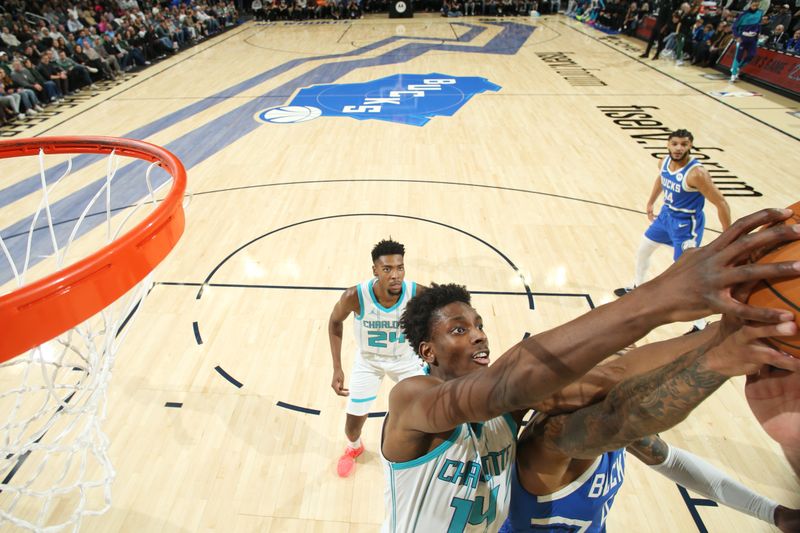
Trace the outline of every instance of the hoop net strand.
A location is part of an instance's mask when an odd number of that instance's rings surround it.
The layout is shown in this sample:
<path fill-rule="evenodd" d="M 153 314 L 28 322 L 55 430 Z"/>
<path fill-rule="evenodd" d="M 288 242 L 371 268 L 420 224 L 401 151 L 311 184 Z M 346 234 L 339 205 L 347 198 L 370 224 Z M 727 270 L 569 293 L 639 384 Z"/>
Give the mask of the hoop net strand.
<path fill-rule="evenodd" d="M 115 475 L 108 453 L 110 443 L 101 426 L 106 414 L 107 390 L 118 349 L 152 284 L 152 265 L 140 268 L 133 281 L 106 292 L 113 295 L 99 310 L 81 308 L 70 326 L 20 354 L 10 358 L 5 344 L 0 350 L 0 376 L 0 424 L 0 531 L 10 525 L 24 530 L 48 532 L 69 529 L 77 532 L 84 516 L 102 514 L 111 506 L 111 488 Z M 55 308 L 65 291 L 51 280 L 66 278 L 78 271 L 76 281 L 66 281 L 66 288 L 85 283 L 103 285 L 103 280 L 85 277 L 80 269 L 104 271 L 89 263 L 99 258 L 114 265 L 114 257 L 120 257 L 129 237 L 146 226 L 157 227 L 145 240 L 149 241 L 168 231 L 172 233 L 159 246 L 169 248 L 151 253 L 157 263 L 171 249 L 183 229 L 181 204 L 185 183 L 184 169 L 173 155 L 170 162 L 150 144 L 109 138 L 92 138 L 76 145 L 75 139 L 35 139 L 12 155 L 38 156 L 40 197 L 25 235 L 0 236 L 0 275 L 5 269 L 5 289 L 0 288 L 0 324 L 8 318 L 23 324 L 36 324 L 37 317 L 21 316 L 43 298 Z M 62 165 L 47 168 L 49 153 L 107 153 L 103 170 L 96 165 L 80 171 L 94 184 L 78 217 L 66 218 L 56 207 L 61 192 L 77 171 L 71 155 Z M 136 181 L 144 196 L 130 205 L 115 205 L 117 185 L 124 189 Z M 86 233 L 102 239 L 104 248 L 87 257 L 75 256 L 87 248 L 79 241 Z M 41 332 L 29 332 L 25 325 L 5 330 L 2 335 L 46 335 Z M 43 270 L 50 273 L 31 283 L 27 278 Z M 8 345 L 19 346 L 31 340 L 12 339 Z M 168 184 L 173 185 L 165 198 L 158 196 Z M 49 250 L 50 256 L 43 259 L 37 250 Z M 89 175 L 105 171 L 101 181 Z M 6 143 L 0 141 L 0 157 L 9 157 L 2 152 Z M 176 210 L 167 216 L 164 212 L 170 205 Z M 73 224 L 68 232 L 56 227 Z M 81 306 L 69 301 L 64 306 Z M 151 162 L 145 167 L 139 159 Z"/>

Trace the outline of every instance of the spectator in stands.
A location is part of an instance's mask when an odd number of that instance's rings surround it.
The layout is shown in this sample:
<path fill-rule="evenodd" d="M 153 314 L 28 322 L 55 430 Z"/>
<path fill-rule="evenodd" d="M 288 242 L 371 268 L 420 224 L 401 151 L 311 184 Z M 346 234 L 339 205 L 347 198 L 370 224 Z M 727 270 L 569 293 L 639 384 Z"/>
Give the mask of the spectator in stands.
<path fill-rule="evenodd" d="M 623 20 L 622 31 L 625 35 L 634 36 L 638 24 L 639 18 L 638 14 L 640 9 L 635 1 L 629 4 L 628 8 Z"/>
<path fill-rule="evenodd" d="M 705 24 L 702 28 L 700 32 L 693 36 L 692 49 L 691 47 L 692 64 L 696 64 L 695 57 L 703 43 L 710 43 L 716 33 L 716 32 L 711 24 Z"/>
<path fill-rule="evenodd" d="M 698 14 L 692 6 L 685 2 L 681 5 L 680 12 L 680 19 L 675 30 L 676 34 L 675 59 L 677 66 L 683 65 L 684 53 L 687 43 L 691 42 L 692 29 Z"/>
<path fill-rule="evenodd" d="M 11 73 L 11 68 L 9 58 L 5 51 L 0 50 L 0 70 L 5 71 Z"/>
<path fill-rule="evenodd" d="M 51 61 L 50 53 L 46 53 L 41 56 L 41 59 L 36 68 L 43 78 L 51 81 L 57 85 L 59 95 L 65 95 L 70 94 L 70 90 L 69 83 L 66 71 Z"/>
<path fill-rule="evenodd" d="M 564 14 L 569 17 L 573 17 L 578 14 L 577 13 L 578 8 L 579 4 L 577 0 L 568 0 L 567 10 L 566 10 Z"/>
<path fill-rule="evenodd" d="M 621 4 L 616 0 L 608 0 L 603 7 L 600 8 L 597 18 L 597 23 L 602 27 L 614 30 L 619 30 L 618 19 Z"/>
<path fill-rule="evenodd" d="M 726 23 L 723 28 L 712 41 L 711 45 L 708 52 L 708 55 L 704 63 L 700 63 L 702 67 L 708 67 L 716 63 L 722 53 L 728 45 L 734 38 L 732 31 L 732 25 Z"/>
<path fill-rule="evenodd" d="M 362 17 L 360 8 L 356 0 L 350 0 L 347 6 L 347 13 L 349 19 L 358 19 Z"/>
<path fill-rule="evenodd" d="M 66 72 L 69 84 L 69 88 L 73 93 L 78 91 L 83 87 L 88 86 L 95 91 L 98 87 L 93 83 L 88 68 L 78 63 L 74 60 L 66 55 L 66 51 L 61 50 L 58 55 L 58 58 L 52 58 L 53 62 Z M 48 56 L 53 52 L 50 52 L 43 55 L 43 59 Z M 80 45 L 75 45 L 77 50 Z"/>
<path fill-rule="evenodd" d="M 785 28 L 789 28 L 792 20 L 792 15 L 789 4 L 784 4 L 777 9 L 777 11 L 769 19 L 770 30 L 773 31 L 778 27 L 776 26 L 781 25 Z"/>
<path fill-rule="evenodd" d="M 786 33 L 783 24 L 778 24 L 763 45 L 764 47 L 776 50 L 784 50 L 789 39 L 788 33 Z"/>
<path fill-rule="evenodd" d="M 102 77 L 111 80 L 115 78 L 108 65 L 104 64 L 98 56 L 94 58 L 90 58 L 79 43 L 77 44 L 71 56 L 68 56 L 64 50 L 64 57 L 68 57 L 75 63 L 83 67 L 89 72 L 90 76 L 95 75 L 93 79 L 99 79 Z M 63 58 L 58 63 L 69 73 L 71 69 L 65 66 Z M 58 52 L 60 57 L 62 52 Z"/>
<path fill-rule="evenodd" d="M 33 90 L 36 94 L 38 100 L 45 102 L 54 102 L 62 99 L 55 82 L 41 79 L 35 75 L 39 73 L 24 67 L 20 60 L 15 59 L 12 64 L 12 68 L 11 79 L 19 86 Z"/>
<path fill-rule="evenodd" d="M 20 42 L 24 44 L 32 40 L 34 31 L 31 28 L 29 24 L 25 23 L 20 28 L 17 24 L 13 24 L 15 29 L 12 29 L 12 33 L 14 33 Z"/>
<path fill-rule="evenodd" d="M 765 38 L 771 33 L 771 29 L 769 16 L 764 15 L 761 20 L 759 28 L 759 35 Z"/>
<path fill-rule="evenodd" d="M 73 52 L 76 45 L 78 44 L 76 38 L 75 34 L 69 33 L 67 36 L 66 40 L 60 39 L 56 41 L 59 45 L 57 48 L 67 50 L 69 55 Z"/>
<path fill-rule="evenodd" d="M 84 25 L 78 20 L 77 16 L 74 12 L 70 12 L 69 17 L 67 23 L 67 29 L 70 33 L 74 33 L 78 32 L 83 29 L 84 29 Z"/>
<path fill-rule="evenodd" d="M 38 34 L 40 38 L 40 42 L 47 48 L 52 47 L 55 41 L 54 38 L 50 35 L 50 31 L 48 27 L 44 26 L 39 30 Z"/>
<path fill-rule="evenodd" d="M 704 29 L 704 25 L 702 19 L 696 19 L 691 31 L 691 42 L 693 43 L 698 40 L 702 40 Z"/>
<path fill-rule="evenodd" d="M 253 13 L 256 20 L 264 20 L 265 16 L 263 8 L 262 0 L 253 0 L 251 4 L 251 9 Z"/>
<path fill-rule="evenodd" d="M 54 42 L 60 38 L 65 39 L 64 31 L 66 31 L 62 25 L 57 26 L 54 24 L 49 25 L 49 37 L 53 39 Z"/>
<path fill-rule="evenodd" d="M 206 34 L 209 35 L 216 33 L 220 31 L 220 26 L 218 22 L 203 9 L 198 5 L 194 5 L 195 15 L 199 21 L 206 29 Z M 288 7 L 286 9 L 287 14 L 286 19 L 288 19 Z M 285 2 L 281 3 L 286 6 Z"/>
<path fill-rule="evenodd" d="M 670 32 L 662 39 L 664 52 L 667 57 L 675 57 L 675 49 L 678 35 L 677 31 L 679 27 L 681 18 L 681 11 L 678 10 L 673 13 L 669 26 L 664 27 Z M 654 59 L 657 59 L 659 55 L 659 50 L 658 48 Z"/>
<path fill-rule="evenodd" d="M 19 40 L 15 34 L 11 33 L 9 28 L 7 26 L 3 26 L 0 34 L 0 38 L 7 48 L 12 51 L 17 50 L 23 45 Z"/>
<path fill-rule="evenodd" d="M 114 35 L 113 40 L 114 47 L 119 51 L 123 53 L 129 67 L 133 66 L 134 63 L 139 66 L 144 66 L 152 64 L 144 55 L 144 51 L 139 47 L 133 45 L 118 33 Z"/>
<path fill-rule="evenodd" d="M 800 28 L 794 32 L 794 33 L 792 38 L 787 41 L 785 49 L 786 52 L 795 54 L 800 55 Z"/>
<path fill-rule="evenodd" d="M 21 112 L 21 96 L 15 93 L 7 94 L 2 82 L 0 82 L 0 106 L 3 109 L 4 119 L 9 111 L 14 114 L 12 116 L 18 119 L 23 119 L 27 116 Z"/>
<path fill-rule="evenodd" d="M 181 48 L 185 46 L 185 38 L 182 31 L 179 30 L 171 21 L 171 19 L 162 19 L 155 29 L 157 37 L 171 47 L 173 51 L 177 52 Z"/>
<path fill-rule="evenodd" d="M 13 79 L 4 70 L 0 75 L 0 87 L 4 87 L 6 94 L 19 94 L 21 98 L 21 103 L 20 110 L 29 116 L 33 116 L 44 110 L 41 106 L 39 101 L 34 91 L 16 84 Z"/>
<path fill-rule="evenodd" d="M 534 6 L 535 1 L 527 0 L 518 0 L 515 6 L 515 9 L 518 15 L 523 16 L 529 16 L 532 12 L 537 10 Z"/>
<path fill-rule="evenodd" d="M 459 17 L 463 16 L 463 6 L 460 0 L 452 0 L 448 3 L 449 9 L 446 16 L 450 17 Z"/>
<path fill-rule="evenodd" d="M 665 26 L 669 26 L 673 10 L 673 0 L 658 0 L 656 5 L 657 11 L 656 20 L 650 35 L 645 52 L 639 57 L 643 58 L 647 58 L 654 43 L 658 44 L 654 59 L 658 58 L 659 54 L 663 48 L 663 39 L 673 30 L 670 28 L 665 28 Z"/>

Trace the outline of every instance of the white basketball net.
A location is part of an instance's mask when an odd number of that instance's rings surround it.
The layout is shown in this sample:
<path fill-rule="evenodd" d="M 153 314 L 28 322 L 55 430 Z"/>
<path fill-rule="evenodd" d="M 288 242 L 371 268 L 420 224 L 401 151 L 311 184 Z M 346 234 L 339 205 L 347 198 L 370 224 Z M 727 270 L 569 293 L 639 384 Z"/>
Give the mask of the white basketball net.
<path fill-rule="evenodd" d="M 100 427 L 106 415 L 106 393 L 118 348 L 130 326 L 129 322 L 151 286 L 151 275 L 101 312 L 56 338 L 0 365 L 0 531 L 12 525 L 25 530 L 42 531 L 78 530 L 83 516 L 101 514 L 110 507 L 111 486 L 115 473 L 108 456 L 109 440 Z M 8 292 L 27 283 L 30 271 L 49 273 L 85 256 L 88 248 L 80 245 L 80 237 L 91 225 L 92 251 L 113 241 L 126 229 L 153 209 L 157 201 L 150 174 L 156 163 L 148 167 L 144 177 L 148 193 L 144 199 L 123 210 L 112 205 L 111 187 L 122 159 L 112 152 L 106 159 L 105 179 L 78 217 L 76 212 L 65 222 L 54 219 L 51 208 L 73 166 L 71 158 L 65 162 L 66 172 L 47 184 L 44 153 L 38 156 L 41 185 L 41 198 L 27 233 L 25 246 L 18 242 L 16 258 L 10 239 L 0 239 L 0 271 L 10 268 L 13 278 L 0 293 Z M 49 241 L 48 257 L 36 265 L 36 248 L 42 239 Z M 64 223 L 73 224 L 65 240 Z"/>

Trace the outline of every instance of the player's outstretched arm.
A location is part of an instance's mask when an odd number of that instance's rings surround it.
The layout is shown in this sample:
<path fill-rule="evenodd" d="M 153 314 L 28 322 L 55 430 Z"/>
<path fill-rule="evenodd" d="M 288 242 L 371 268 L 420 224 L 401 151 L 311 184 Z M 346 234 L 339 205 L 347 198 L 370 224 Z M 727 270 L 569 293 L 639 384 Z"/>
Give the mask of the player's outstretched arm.
<path fill-rule="evenodd" d="M 748 264 L 750 255 L 756 250 L 790 240 L 800 240 L 800 227 L 780 224 L 755 233 L 749 233 L 759 227 L 787 219 L 793 212 L 785 209 L 766 209 L 739 220 L 708 246 L 688 251 L 664 273 L 620 299 L 600 307 L 566 324 L 524 340 L 510 349 L 485 371 L 476 372 L 420 390 L 409 396 L 407 403 L 399 403 L 395 415 L 404 414 L 398 428 L 430 434 L 445 432 L 464 422 L 484 421 L 504 413 L 528 408 L 574 381 L 606 357 L 631 344 L 659 325 L 676 321 L 688 321 L 718 312 L 769 323 L 792 319 L 791 313 L 781 310 L 757 308 L 743 304 L 732 296 L 737 286 L 762 279 L 800 275 L 800 263 Z M 462 323 L 459 328 L 468 326 L 464 333 L 478 346 L 486 337 L 476 328 Z M 403 381 L 392 391 L 401 394 Z"/>
<path fill-rule="evenodd" d="M 329 319 L 328 330 L 333 366 L 333 375 L 331 385 L 336 394 L 342 396 L 349 396 L 349 390 L 344 387 L 344 374 L 341 363 L 341 351 L 343 332 L 343 324 L 350 313 L 360 314 L 360 305 L 357 292 L 357 287 L 351 287 L 346 290 L 335 305 Z"/>
<path fill-rule="evenodd" d="M 750 374 L 765 364 L 800 373 L 800 360 L 786 355 L 759 341 L 763 337 L 792 335 L 797 332 L 797 326 L 793 321 L 773 325 L 743 326 L 739 322 L 726 317 L 720 327 L 719 337 L 721 341 L 713 346 L 707 345 L 686 354 L 674 362 L 643 375 L 627 380 L 615 387 L 601 403 L 587 407 L 573 413 L 549 418 L 544 439 L 564 454 L 576 458 L 592 458 L 606 451 L 621 448 L 640 438 L 665 430 L 683 421 L 694 408 L 723 384 L 730 376 Z"/>
<path fill-rule="evenodd" d="M 510 350 L 493 365 L 494 378 L 506 380 L 503 387 L 493 393 L 492 398 L 515 409 L 528 407 L 548 396 L 584 374 L 600 360 L 640 338 L 656 326 L 666 323 L 693 320 L 717 312 L 726 313 L 750 320 L 769 323 L 793 319 L 789 311 L 751 307 L 737 300 L 734 295 L 739 287 L 760 279 L 800 275 L 800 262 L 788 262 L 780 264 L 749 264 L 750 255 L 756 250 L 786 241 L 800 239 L 800 225 L 780 225 L 753 233 L 749 233 L 762 225 L 787 219 L 792 214 L 790 210 L 767 209 L 740 219 L 708 246 L 688 251 L 665 272 L 622 298 L 592 311 L 566 324 L 524 340 Z"/>
<path fill-rule="evenodd" d="M 800 262 L 789 262 L 769 264 L 750 264 L 751 254 L 761 249 L 800 239 L 800 225 L 789 225 L 783 224 L 761 231 L 753 232 L 756 228 L 785 220 L 793 214 L 790 209 L 765 209 L 739 219 L 711 243 L 706 246 L 687 251 L 663 273 L 641 287 L 651 286 L 653 297 L 666 298 L 658 305 L 660 312 L 669 315 L 669 321 L 689 321 L 716 313 L 729 314 L 743 319 L 767 323 L 774 323 L 791 319 L 791 313 L 781 310 L 751 307 L 733 297 L 738 287 L 763 279 L 794 277 L 800 275 Z"/>
<path fill-rule="evenodd" d="M 571 383 L 544 400 L 530 407 L 536 411 L 553 415 L 573 412 L 579 409 L 602 401 L 612 388 L 625 380 L 648 372 L 672 362 L 686 353 L 696 349 L 710 341 L 718 334 L 719 322 L 714 322 L 697 332 L 662 341 L 650 343 L 628 350 L 621 356 L 598 365 L 577 380 Z"/>
<path fill-rule="evenodd" d="M 756 492 L 734 479 L 705 460 L 685 450 L 669 445 L 656 435 L 643 438 L 628 446 L 627 450 L 658 472 L 676 483 L 705 497 L 778 527 L 785 532 L 797 531 L 797 522 L 800 518 L 800 510 L 787 508 Z"/>

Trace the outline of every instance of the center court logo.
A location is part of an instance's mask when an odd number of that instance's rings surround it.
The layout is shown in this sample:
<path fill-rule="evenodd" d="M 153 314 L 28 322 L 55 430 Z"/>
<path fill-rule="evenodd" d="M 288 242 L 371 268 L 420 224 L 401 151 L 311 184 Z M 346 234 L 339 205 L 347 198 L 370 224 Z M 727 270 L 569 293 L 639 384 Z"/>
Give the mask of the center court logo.
<path fill-rule="evenodd" d="M 263 122 L 280 124 L 304 122 L 323 116 L 338 117 L 349 117 L 361 120 L 378 120 L 419 126 L 423 126 L 434 116 L 452 116 L 475 95 L 488 91 L 499 91 L 501 87 L 481 77 L 460 77 L 437 73 L 424 74 L 398 74 L 363 83 L 317 85 L 301 89 L 293 99 L 285 105 L 264 110 L 257 114 L 257 119 Z"/>

